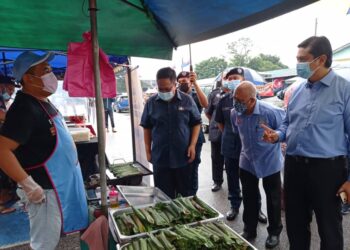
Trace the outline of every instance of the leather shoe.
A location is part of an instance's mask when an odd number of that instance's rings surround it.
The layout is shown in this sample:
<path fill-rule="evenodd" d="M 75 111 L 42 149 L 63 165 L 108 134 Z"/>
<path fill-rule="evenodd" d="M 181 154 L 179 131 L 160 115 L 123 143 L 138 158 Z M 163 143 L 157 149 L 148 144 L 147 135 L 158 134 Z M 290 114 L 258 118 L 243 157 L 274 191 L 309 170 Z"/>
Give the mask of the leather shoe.
<path fill-rule="evenodd" d="M 226 218 L 229 222 L 230 221 L 234 220 L 237 216 L 239 212 L 239 210 L 234 208 L 231 208 L 230 211 L 229 210 L 226 214 Z"/>
<path fill-rule="evenodd" d="M 255 233 L 249 233 L 245 231 L 242 233 L 241 232 L 241 236 L 248 241 L 255 239 L 257 236 L 257 234 Z"/>
<path fill-rule="evenodd" d="M 259 222 L 265 224 L 267 224 L 267 218 L 265 214 L 260 210 L 259 212 L 258 219 Z"/>
<path fill-rule="evenodd" d="M 266 240 L 265 244 L 266 248 L 272 248 L 276 247 L 279 243 L 279 235 L 269 235 Z"/>
<path fill-rule="evenodd" d="M 221 184 L 214 183 L 211 189 L 213 191 L 211 192 L 216 192 L 220 190 L 221 188 Z"/>

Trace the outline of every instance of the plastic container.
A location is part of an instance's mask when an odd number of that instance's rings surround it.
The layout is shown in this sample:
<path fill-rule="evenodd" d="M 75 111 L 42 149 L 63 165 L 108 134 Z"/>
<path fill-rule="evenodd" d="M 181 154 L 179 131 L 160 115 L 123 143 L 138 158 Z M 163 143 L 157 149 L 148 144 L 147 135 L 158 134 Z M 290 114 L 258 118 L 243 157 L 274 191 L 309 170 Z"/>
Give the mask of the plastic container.
<path fill-rule="evenodd" d="M 116 187 L 112 186 L 109 193 L 109 199 L 110 207 L 113 208 L 117 207 L 119 206 L 118 195 L 118 191 L 114 188 Z"/>

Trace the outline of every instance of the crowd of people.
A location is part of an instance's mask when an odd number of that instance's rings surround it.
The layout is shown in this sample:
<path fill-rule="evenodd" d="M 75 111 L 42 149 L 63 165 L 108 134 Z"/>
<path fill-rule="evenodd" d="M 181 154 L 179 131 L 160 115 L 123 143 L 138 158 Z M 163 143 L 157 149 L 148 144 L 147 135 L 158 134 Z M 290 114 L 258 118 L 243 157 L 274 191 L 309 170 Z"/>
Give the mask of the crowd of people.
<path fill-rule="evenodd" d="M 220 190 L 223 183 L 223 171 L 226 170 L 230 209 L 226 215 L 227 221 L 236 219 L 243 202 L 243 237 L 249 240 L 256 238 L 258 222 L 267 223 L 268 236 L 265 243 L 267 248 L 273 248 L 279 244 L 279 236 L 283 228 L 281 218 L 282 200 L 284 201 L 287 233 L 291 250 L 310 250 L 311 233 L 310 224 L 314 213 L 318 227 L 322 250 L 344 250 L 341 207 L 341 202 L 347 203 L 350 199 L 350 180 L 348 168 L 350 120 L 350 83 L 332 70 L 332 48 L 328 38 L 312 36 L 298 45 L 296 73 L 306 81 L 295 89 L 285 111 L 258 99 L 255 85 L 244 78 L 244 69 L 237 66 L 225 74 L 222 80 L 207 98 L 198 84 L 196 72 L 181 72 L 177 75 L 172 68 L 162 68 L 156 74 L 158 93 L 150 97 L 145 105 L 140 124 L 144 130 L 144 138 L 147 160 L 153 164 L 155 186 L 160 188 L 171 198 L 196 195 L 198 188 L 198 169 L 201 162 L 201 151 L 205 138 L 201 128 L 201 111 L 205 112 L 210 121 L 209 138 L 211 145 L 213 192 Z M 49 53 L 40 56 L 27 50 L 19 56 L 14 63 L 13 75 L 21 86 L 12 104 L 11 97 L 16 85 L 8 78 L 0 78 L 0 156 L 0 184 L 9 184 L 0 187 L 0 198 L 3 203 L 7 194 L 13 194 L 18 183 L 17 193 L 28 209 L 30 224 L 30 244 L 32 249 L 55 249 L 61 234 L 81 230 L 88 226 L 87 206 L 82 178 L 75 145 L 59 112 L 47 98 L 57 90 L 57 80 L 48 62 L 54 57 Z M 261 210 L 262 201 L 259 186 L 260 178 L 266 197 L 267 217 Z M 105 112 L 109 112 L 111 102 L 105 99 Z M 284 154 L 282 144 L 286 146 Z M 283 179 L 280 173 L 284 170 Z"/>
<path fill-rule="evenodd" d="M 286 111 L 257 99 L 257 92 L 254 84 L 244 79 L 244 69 L 236 66 L 224 75 L 222 81 L 206 99 L 197 83 L 195 72 L 179 72 L 178 77 L 172 68 L 163 68 L 158 71 L 156 77 L 159 93 L 150 98 L 145 105 L 140 126 L 144 128 L 145 147 L 148 161 L 153 164 L 155 185 L 161 189 L 170 197 L 195 195 L 198 188 L 198 169 L 202 145 L 204 139 L 200 129 L 202 108 L 210 121 L 209 130 L 209 139 L 211 145 L 213 192 L 220 190 L 223 183 L 223 170 L 226 169 L 229 198 L 231 208 L 225 217 L 229 220 L 235 220 L 243 200 L 243 220 L 244 226 L 242 236 L 248 240 L 254 239 L 257 235 L 257 221 L 268 223 L 268 236 L 265 243 L 266 248 L 273 248 L 279 244 L 279 237 L 283 227 L 281 218 L 282 200 L 285 208 L 287 233 L 291 250 L 305 250 L 310 249 L 311 234 L 310 225 L 314 212 L 317 222 L 319 235 L 321 239 L 320 250 L 340 250 L 344 248 L 341 207 L 341 202 L 347 203 L 350 199 L 350 178 L 348 174 L 348 165 L 350 121 L 350 83 L 338 75 L 330 68 L 332 63 L 332 49 L 329 40 L 325 37 L 312 36 L 298 45 L 296 73 L 306 81 L 293 91 Z M 261 210 L 261 197 L 259 186 L 260 178 L 266 195 L 267 219 Z M 285 175 L 281 178 L 282 169 Z"/>

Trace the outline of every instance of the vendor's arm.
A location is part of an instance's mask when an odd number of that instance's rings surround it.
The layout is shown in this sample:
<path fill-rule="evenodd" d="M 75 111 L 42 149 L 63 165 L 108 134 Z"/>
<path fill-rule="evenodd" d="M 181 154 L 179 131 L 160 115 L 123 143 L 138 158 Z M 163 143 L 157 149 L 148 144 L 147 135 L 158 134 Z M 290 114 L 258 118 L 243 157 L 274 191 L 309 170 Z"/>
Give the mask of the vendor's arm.
<path fill-rule="evenodd" d="M 0 135 L 0 167 L 5 173 L 7 175 L 12 179 L 17 182 L 18 182 L 22 181 L 28 177 L 28 176 L 24 170 L 19 163 L 13 152 L 19 145 L 18 143 L 10 139 Z"/>
<path fill-rule="evenodd" d="M 208 106 L 208 100 L 206 96 L 200 87 L 197 82 L 197 76 L 195 72 L 190 72 L 190 81 L 195 89 L 195 90 L 197 94 L 200 105 L 204 108 L 207 108 Z"/>
<path fill-rule="evenodd" d="M 3 122 L 5 119 L 6 113 L 7 112 L 1 109 L 0 110 L 0 122 Z"/>

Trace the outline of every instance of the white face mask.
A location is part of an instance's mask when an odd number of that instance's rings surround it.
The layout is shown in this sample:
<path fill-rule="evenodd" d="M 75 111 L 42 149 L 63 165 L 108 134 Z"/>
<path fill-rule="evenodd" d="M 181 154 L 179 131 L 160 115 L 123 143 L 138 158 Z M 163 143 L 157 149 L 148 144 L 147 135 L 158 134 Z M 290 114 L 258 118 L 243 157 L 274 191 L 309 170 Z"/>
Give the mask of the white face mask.
<path fill-rule="evenodd" d="M 43 86 L 42 90 L 46 91 L 47 92 L 52 94 L 56 92 L 58 85 L 58 81 L 55 75 L 51 72 L 40 77 L 33 75 L 32 76 L 39 78 L 42 80 L 44 86 Z M 35 84 L 34 86 L 36 87 L 40 87 Z"/>
<path fill-rule="evenodd" d="M 44 85 L 43 90 L 48 92 L 52 94 L 56 92 L 58 85 L 58 81 L 55 75 L 51 72 L 46 74 L 42 76 L 41 75 L 41 79 Z"/>

